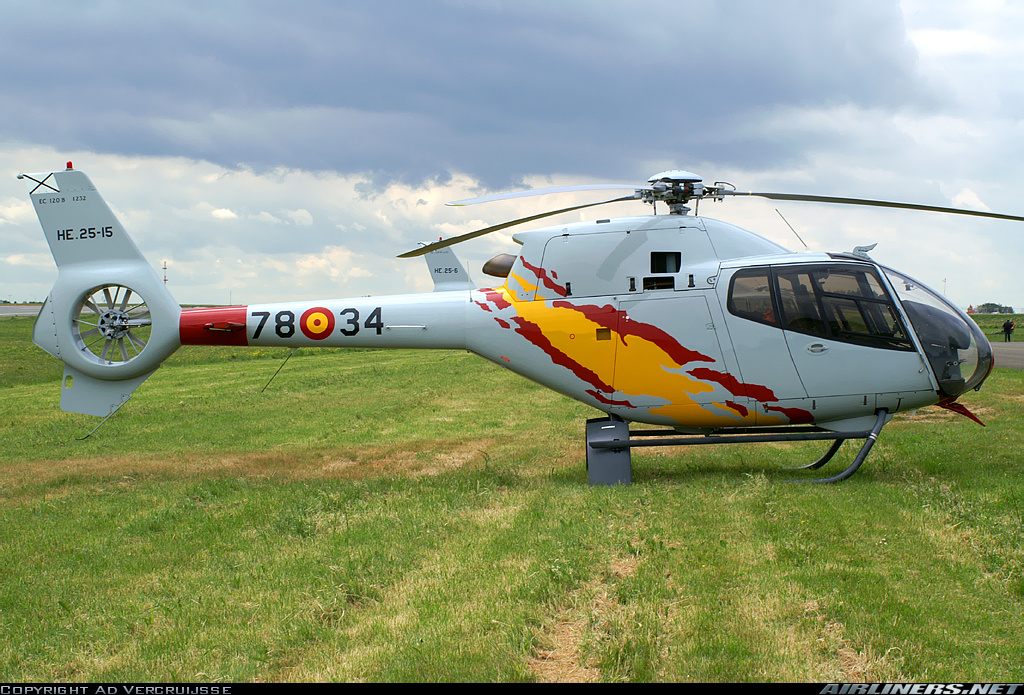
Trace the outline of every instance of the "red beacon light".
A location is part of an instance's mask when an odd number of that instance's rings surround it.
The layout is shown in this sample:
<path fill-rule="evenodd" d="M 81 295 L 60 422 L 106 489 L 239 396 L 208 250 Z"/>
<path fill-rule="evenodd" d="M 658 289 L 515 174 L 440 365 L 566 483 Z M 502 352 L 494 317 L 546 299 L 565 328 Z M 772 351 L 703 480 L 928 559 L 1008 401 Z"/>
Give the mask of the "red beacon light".
<path fill-rule="evenodd" d="M 73 168 L 73 166 L 72 161 L 67 161 L 67 167 L 66 165 L 67 170 L 72 170 Z"/>

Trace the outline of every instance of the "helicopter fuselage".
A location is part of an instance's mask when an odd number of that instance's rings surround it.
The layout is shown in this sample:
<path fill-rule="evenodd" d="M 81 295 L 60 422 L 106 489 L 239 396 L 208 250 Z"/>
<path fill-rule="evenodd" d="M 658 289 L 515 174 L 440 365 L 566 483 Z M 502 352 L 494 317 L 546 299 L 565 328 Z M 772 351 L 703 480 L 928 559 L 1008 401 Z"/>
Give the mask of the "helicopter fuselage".
<path fill-rule="evenodd" d="M 500 286 L 419 294 L 183 310 L 180 319 L 181 344 L 465 349 L 619 419 L 697 432 L 773 425 L 810 424 L 838 431 L 866 429 L 880 408 L 890 413 L 953 400 L 967 389 L 978 388 L 992 367 L 991 347 L 973 321 L 934 292 L 868 258 L 846 254 L 796 254 L 746 230 L 710 218 L 666 215 L 591 221 L 522 232 L 513 237 L 523 246 Z"/>

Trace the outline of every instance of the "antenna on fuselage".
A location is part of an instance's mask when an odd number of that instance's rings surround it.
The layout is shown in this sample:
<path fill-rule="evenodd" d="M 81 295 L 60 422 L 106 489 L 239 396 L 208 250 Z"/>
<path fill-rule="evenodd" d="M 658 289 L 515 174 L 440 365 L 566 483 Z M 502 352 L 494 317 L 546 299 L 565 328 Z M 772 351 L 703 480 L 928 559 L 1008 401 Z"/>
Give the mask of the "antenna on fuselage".
<path fill-rule="evenodd" d="M 798 239 L 802 243 L 805 249 L 810 249 L 800 236 L 788 221 L 777 208 L 775 210 Z"/>
<path fill-rule="evenodd" d="M 298 348 L 291 348 L 288 354 L 277 370 L 274 374 L 266 384 L 260 391 L 261 394 L 266 391 L 270 384 L 277 376 L 282 370 L 292 355 L 294 355 Z"/>

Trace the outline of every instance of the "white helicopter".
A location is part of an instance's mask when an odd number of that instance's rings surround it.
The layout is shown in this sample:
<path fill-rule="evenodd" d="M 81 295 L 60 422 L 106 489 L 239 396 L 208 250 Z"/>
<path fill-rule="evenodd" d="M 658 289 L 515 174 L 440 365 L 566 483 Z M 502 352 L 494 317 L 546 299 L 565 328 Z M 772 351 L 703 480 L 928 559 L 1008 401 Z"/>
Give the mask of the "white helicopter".
<path fill-rule="evenodd" d="M 904 208 L 1024 221 L 1020 216 L 876 200 L 738 191 L 721 181 L 706 187 L 699 176 L 685 171 L 660 172 L 641 185 L 600 184 L 514 192 L 450 203 L 460 205 L 555 192 L 626 188 L 628 196 L 542 213 L 426 245 L 401 256 L 425 256 L 436 284 L 434 293 L 182 310 L 85 175 L 68 163 L 66 170 L 23 175 L 59 272 L 34 326 L 33 342 L 65 363 L 61 409 L 109 418 L 180 345 L 465 349 L 605 413 L 586 422 L 586 460 L 591 485 L 629 484 L 632 478 L 631 448 L 781 441 L 831 441 L 828 451 L 804 469 L 820 469 L 849 438 L 865 440 L 852 463 L 839 474 L 813 482 L 837 482 L 856 472 L 893 413 L 936 404 L 976 419 L 956 398 L 981 386 L 993 367 L 992 347 L 968 315 L 914 279 L 872 261 L 862 248 L 852 253 L 794 253 L 754 233 L 717 220 L 689 215 L 688 203 L 738 196 Z M 667 204 L 670 214 L 587 221 L 516 233 L 519 254 L 500 254 L 484 264 L 483 273 L 498 278 L 493 287 L 475 288 L 449 246 L 487 233 L 572 210 L 630 200 Z M 657 426 L 631 431 L 630 422 Z"/>

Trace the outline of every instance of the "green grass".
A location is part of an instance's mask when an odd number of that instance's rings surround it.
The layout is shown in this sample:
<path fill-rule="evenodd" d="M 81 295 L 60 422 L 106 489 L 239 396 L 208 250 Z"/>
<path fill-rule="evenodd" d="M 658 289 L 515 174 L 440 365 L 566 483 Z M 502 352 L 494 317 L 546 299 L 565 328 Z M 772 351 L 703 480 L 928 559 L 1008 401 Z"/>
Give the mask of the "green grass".
<path fill-rule="evenodd" d="M 5 387 L 26 384 L 55 383 L 60 381 L 63 369 L 62 363 L 50 357 L 34 345 L 31 338 L 34 317 L 0 317 L 0 394 Z"/>
<path fill-rule="evenodd" d="M 862 470 L 839 486 L 795 485 L 783 467 L 811 461 L 824 445 L 763 445 L 636 451 L 632 487 L 589 488 L 584 465 L 582 423 L 595 412 L 463 352 L 299 351 L 262 394 L 287 352 L 237 348 L 182 348 L 96 435 L 78 442 L 98 421 L 58 410 L 60 364 L 27 343 L 32 319 L 1 320 L 0 461 L 0 681 L 495 681 L 562 680 L 647 681 L 1017 681 L 1024 675 L 1024 493 L 1019 435 L 1024 421 L 1024 374 L 998 368 L 981 391 L 964 400 L 987 424 L 986 429 L 937 408 L 900 416 L 886 428 Z M 828 467 L 837 471 L 853 457 L 853 446 Z"/>

